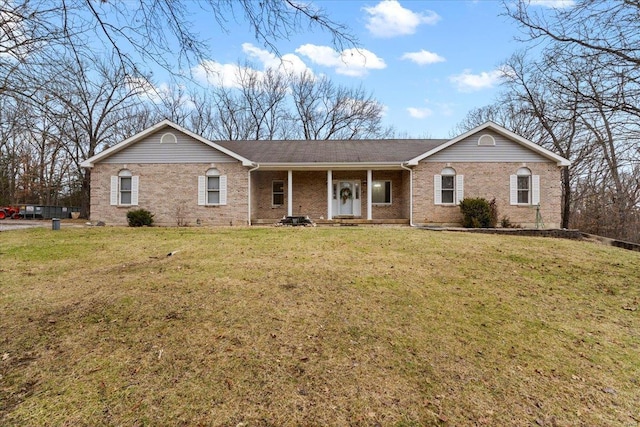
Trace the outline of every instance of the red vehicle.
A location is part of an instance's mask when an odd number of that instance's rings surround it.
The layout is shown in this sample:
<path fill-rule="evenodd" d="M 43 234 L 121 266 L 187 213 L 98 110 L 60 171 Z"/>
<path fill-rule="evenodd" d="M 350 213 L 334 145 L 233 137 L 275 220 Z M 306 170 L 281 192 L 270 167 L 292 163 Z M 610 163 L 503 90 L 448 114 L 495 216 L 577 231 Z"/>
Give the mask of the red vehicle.
<path fill-rule="evenodd" d="M 6 207 L 0 207 L 0 220 L 7 218 L 17 219 L 21 218 L 20 211 L 19 207 L 12 206 L 8 206 Z"/>

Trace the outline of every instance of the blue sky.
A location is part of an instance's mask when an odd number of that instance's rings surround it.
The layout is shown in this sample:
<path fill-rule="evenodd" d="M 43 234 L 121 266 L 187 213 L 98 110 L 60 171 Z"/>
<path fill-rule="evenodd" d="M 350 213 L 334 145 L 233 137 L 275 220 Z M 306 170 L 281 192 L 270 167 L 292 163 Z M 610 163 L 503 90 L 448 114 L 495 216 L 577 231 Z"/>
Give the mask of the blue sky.
<path fill-rule="evenodd" d="M 469 1 L 461 0 L 420 1 L 416 0 L 315 0 L 315 5 L 325 10 L 333 19 L 347 24 L 360 43 L 360 50 L 338 52 L 331 46 L 329 36 L 323 32 L 302 33 L 276 43 L 280 58 L 257 43 L 245 24 L 231 22 L 226 33 L 204 21 L 194 23 L 210 46 L 210 59 L 192 68 L 191 73 L 202 84 L 234 86 L 233 72 L 238 63 L 250 62 L 258 71 L 270 67 L 310 71 L 317 75 L 325 74 L 336 83 L 356 86 L 361 85 L 385 106 L 385 124 L 393 126 L 399 135 L 405 137 L 451 137 L 454 126 L 463 119 L 469 110 L 491 103 L 499 90 L 499 71 L 502 64 L 513 52 L 527 47 L 514 38 L 520 33 L 515 23 L 503 15 L 504 7 L 502 1 L 484 0 Z M 571 5 L 571 0 L 531 0 L 534 7 L 563 7 Z M 205 68 L 216 72 L 217 78 L 206 77 Z"/>

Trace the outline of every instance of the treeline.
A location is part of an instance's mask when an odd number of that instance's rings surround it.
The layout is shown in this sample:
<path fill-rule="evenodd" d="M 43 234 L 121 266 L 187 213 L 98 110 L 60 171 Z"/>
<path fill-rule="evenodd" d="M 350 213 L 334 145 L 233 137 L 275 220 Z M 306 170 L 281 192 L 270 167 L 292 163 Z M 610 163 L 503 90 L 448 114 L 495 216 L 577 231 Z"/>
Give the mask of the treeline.
<path fill-rule="evenodd" d="M 457 130 L 461 132 L 490 119 L 531 140 L 539 143 L 571 161 L 573 165 L 562 173 L 563 196 L 562 223 L 564 227 L 625 240 L 640 242 L 640 19 L 640 2 L 611 2 L 595 0 L 579 0 L 574 6 L 549 12 L 531 6 L 528 1 L 523 0 L 508 6 L 507 14 L 520 25 L 529 44 L 542 50 L 534 54 L 516 53 L 503 65 L 504 91 L 493 104 L 471 111 Z"/>

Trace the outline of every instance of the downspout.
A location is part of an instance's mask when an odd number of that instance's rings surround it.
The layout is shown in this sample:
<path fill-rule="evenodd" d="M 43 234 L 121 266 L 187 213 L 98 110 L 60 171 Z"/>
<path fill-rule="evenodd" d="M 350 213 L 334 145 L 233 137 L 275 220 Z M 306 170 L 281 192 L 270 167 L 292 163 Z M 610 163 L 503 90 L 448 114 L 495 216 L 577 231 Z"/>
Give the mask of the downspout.
<path fill-rule="evenodd" d="M 411 227 L 415 227 L 415 226 L 413 222 L 413 169 L 408 167 L 403 163 L 399 165 L 404 169 L 409 171 L 410 173 L 410 225 Z"/>
<path fill-rule="evenodd" d="M 248 200 L 248 225 L 250 226 L 252 225 L 251 220 L 251 172 L 255 171 L 255 170 L 259 169 L 260 165 L 256 164 L 257 165 L 253 168 L 248 170 L 248 196 L 247 194 Z"/>

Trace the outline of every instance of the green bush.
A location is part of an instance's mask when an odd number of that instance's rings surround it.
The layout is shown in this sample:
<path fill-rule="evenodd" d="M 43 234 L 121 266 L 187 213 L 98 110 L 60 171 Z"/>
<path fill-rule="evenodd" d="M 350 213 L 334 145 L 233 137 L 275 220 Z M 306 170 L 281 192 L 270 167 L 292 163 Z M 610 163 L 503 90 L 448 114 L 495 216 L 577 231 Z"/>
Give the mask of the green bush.
<path fill-rule="evenodd" d="M 496 226 L 497 222 L 497 211 L 495 199 L 490 202 L 483 198 L 465 198 L 460 203 L 460 208 L 463 215 L 463 221 L 462 225 L 467 228 L 492 228 Z"/>
<path fill-rule="evenodd" d="M 154 215 L 147 210 L 143 209 L 134 209 L 136 210 L 131 210 L 127 212 L 127 216 L 128 224 L 131 227 L 151 226 L 153 223 L 153 217 Z"/>

